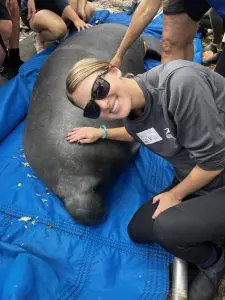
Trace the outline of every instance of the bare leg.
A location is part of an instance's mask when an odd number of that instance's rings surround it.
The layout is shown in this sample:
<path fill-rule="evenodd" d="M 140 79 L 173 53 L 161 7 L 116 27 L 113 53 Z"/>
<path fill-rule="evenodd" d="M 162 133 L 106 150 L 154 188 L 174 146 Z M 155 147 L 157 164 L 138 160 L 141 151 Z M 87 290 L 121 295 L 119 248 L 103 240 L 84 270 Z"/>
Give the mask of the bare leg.
<path fill-rule="evenodd" d="M 85 0 L 70 0 L 69 2 L 70 4 L 78 15 L 86 22 L 94 13 L 96 9 L 95 8 L 94 4 Z"/>
<path fill-rule="evenodd" d="M 12 22 L 9 20 L 0 20 L 0 34 L 2 38 L 2 43 L 4 42 L 5 45 L 8 45 L 9 43 L 10 38 L 12 33 Z M 2 65 L 4 61 L 6 56 L 6 52 L 0 42 L 0 66 Z"/>
<path fill-rule="evenodd" d="M 194 52 L 193 47 L 193 39 L 196 33 L 198 26 L 198 22 L 193 21 L 185 12 L 181 14 L 173 15 L 164 15 L 164 20 L 163 43 L 163 47 L 162 62 L 166 64 L 166 62 L 178 59 L 193 60 L 193 56 Z"/>
<path fill-rule="evenodd" d="M 4 41 L 4 42 L 8 44 L 9 41 L 12 34 L 12 24 L 11 20 L 0 20 L 0 33 Z"/>
<path fill-rule="evenodd" d="M 1 67 L 2 66 L 6 56 L 6 54 L 5 50 L 1 44 L 1 40 L 0 42 L 0 69 Z M 0 38 L 1 39 L 1 36 Z"/>
<path fill-rule="evenodd" d="M 56 14 L 48 10 L 41 10 L 36 13 L 34 17 L 30 22 L 30 26 L 32 30 L 38 33 L 37 38 L 37 42 L 36 46 L 37 48 L 37 52 L 39 52 L 44 49 L 44 43 L 46 42 L 55 41 L 55 40 L 63 38 L 66 34 L 67 32 L 67 28 L 65 22 Z"/>

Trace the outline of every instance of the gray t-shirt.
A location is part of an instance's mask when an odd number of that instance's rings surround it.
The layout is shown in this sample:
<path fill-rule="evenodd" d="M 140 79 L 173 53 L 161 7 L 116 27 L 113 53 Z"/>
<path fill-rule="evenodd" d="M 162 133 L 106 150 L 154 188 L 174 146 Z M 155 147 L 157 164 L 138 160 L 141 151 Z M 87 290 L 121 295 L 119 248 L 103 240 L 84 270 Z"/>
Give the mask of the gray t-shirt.
<path fill-rule="evenodd" d="M 125 121 L 125 126 L 130 135 L 153 151 L 169 161 L 174 167 L 177 179 L 180 181 L 184 179 L 197 164 L 204 170 L 217 170 L 225 168 L 225 78 L 214 72 L 213 72 L 202 66 L 191 62 L 181 60 L 177 60 L 157 67 L 143 74 L 136 76 L 135 79 L 142 90 L 144 94 L 146 102 L 144 109 L 139 116 L 134 118 L 131 114 Z M 202 195 L 225 185 L 225 170 L 209 184 L 196 193 Z"/>

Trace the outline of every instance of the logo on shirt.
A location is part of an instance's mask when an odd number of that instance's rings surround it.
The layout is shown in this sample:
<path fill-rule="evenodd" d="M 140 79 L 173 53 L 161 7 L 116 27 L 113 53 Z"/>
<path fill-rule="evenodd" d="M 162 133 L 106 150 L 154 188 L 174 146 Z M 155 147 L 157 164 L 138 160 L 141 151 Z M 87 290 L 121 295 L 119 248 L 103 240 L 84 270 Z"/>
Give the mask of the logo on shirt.
<path fill-rule="evenodd" d="M 171 133 L 169 128 L 165 128 L 164 130 L 166 134 L 166 138 L 169 139 L 175 139 L 175 138 Z"/>
<path fill-rule="evenodd" d="M 141 132 L 137 133 L 137 135 L 142 141 L 145 145 L 153 144 L 154 143 L 158 142 L 162 140 L 162 138 L 157 132 L 154 128 L 150 128 Z"/>

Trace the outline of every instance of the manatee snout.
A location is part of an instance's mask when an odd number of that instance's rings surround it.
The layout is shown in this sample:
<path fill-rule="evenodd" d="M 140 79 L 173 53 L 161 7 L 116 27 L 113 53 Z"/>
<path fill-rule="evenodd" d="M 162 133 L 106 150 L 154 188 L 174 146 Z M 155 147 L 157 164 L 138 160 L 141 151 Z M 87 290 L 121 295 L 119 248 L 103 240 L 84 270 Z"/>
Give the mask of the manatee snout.
<path fill-rule="evenodd" d="M 89 226 L 99 224 L 97 223 L 103 222 L 107 214 L 107 210 L 102 198 L 100 194 L 95 192 L 91 192 L 84 195 L 78 195 L 80 196 L 75 198 L 77 199 L 71 197 L 67 199 L 64 199 L 64 201 L 66 208 L 72 216 L 73 217 L 74 217 L 77 222 L 83 225 Z"/>

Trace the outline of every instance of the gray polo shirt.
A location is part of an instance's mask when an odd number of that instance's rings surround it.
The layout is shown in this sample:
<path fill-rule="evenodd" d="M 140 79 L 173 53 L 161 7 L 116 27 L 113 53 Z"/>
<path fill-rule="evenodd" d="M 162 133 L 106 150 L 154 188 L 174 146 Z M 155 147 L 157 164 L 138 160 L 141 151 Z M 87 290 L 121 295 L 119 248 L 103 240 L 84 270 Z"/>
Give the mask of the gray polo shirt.
<path fill-rule="evenodd" d="M 197 164 L 204 170 L 217 170 L 225 168 L 225 78 L 214 72 L 200 65 L 190 62 L 181 60 L 177 60 L 157 67 L 143 74 L 136 76 L 135 79 L 142 90 L 144 94 L 146 103 L 144 109 L 136 118 L 131 115 L 125 120 L 125 126 L 130 135 L 153 151 L 167 160 L 174 166 L 177 179 L 180 181 L 184 179 Z M 196 193 L 198 194 L 204 194 L 225 185 L 225 170 L 208 185 Z"/>

